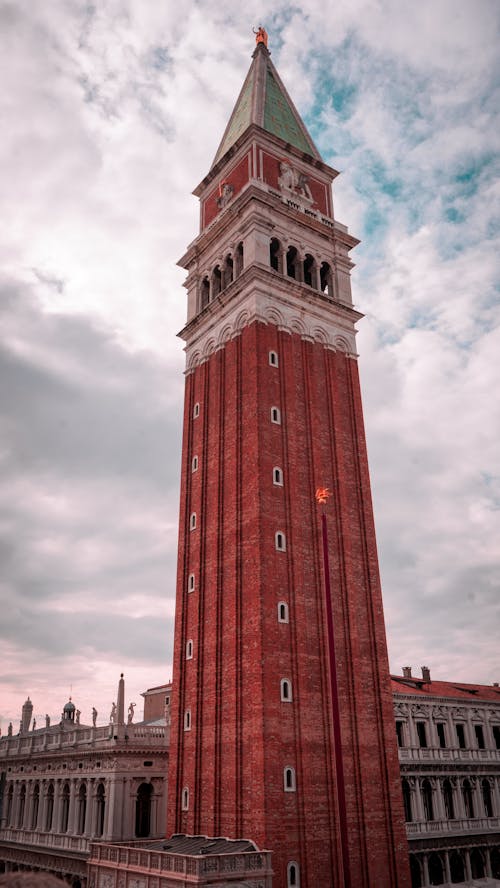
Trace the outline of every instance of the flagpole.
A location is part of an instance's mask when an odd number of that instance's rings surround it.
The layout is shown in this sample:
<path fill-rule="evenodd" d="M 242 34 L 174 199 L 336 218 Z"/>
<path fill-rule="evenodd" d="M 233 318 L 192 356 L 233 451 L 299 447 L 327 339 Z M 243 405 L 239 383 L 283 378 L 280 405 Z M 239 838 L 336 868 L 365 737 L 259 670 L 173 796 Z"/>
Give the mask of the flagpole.
<path fill-rule="evenodd" d="M 343 759 L 341 736 L 338 684 L 331 592 L 329 564 L 327 522 L 324 508 L 321 515 L 324 573 L 324 585 L 327 622 L 329 657 L 330 683 L 334 744 L 334 750 L 337 792 L 337 798 L 341 844 L 341 854 L 344 888 L 351 888 L 351 883 L 347 826 L 347 815 Z M 326 504 L 327 498 L 330 494 L 327 488 L 318 488 L 315 495 L 318 503 Z"/>

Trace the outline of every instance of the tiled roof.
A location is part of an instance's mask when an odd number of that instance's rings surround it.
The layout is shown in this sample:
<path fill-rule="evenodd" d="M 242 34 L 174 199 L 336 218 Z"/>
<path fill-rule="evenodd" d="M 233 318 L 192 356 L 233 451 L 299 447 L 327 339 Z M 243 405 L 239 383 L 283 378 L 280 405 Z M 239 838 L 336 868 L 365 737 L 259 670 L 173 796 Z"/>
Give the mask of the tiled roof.
<path fill-rule="evenodd" d="M 472 684 L 461 682 L 436 681 L 424 682 L 422 678 L 415 677 L 407 678 L 400 676 L 391 675 L 391 684 L 393 693 L 409 693 L 424 696 L 446 697 L 466 699 L 494 700 L 500 704 L 500 687 L 489 685 Z"/>
<path fill-rule="evenodd" d="M 168 851 L 172 853 L 191 855 L 234 853 L 259 850 L 252 841 L 243 839 L 234 840 L 222 837 L 195 836 L 180 834 L 175 834 L 169 838 L 141 845 L 141 847 L 157 851 Z"/>
<path fill-rule="evenodd" d="M 260 42 L 253 55 L 252 63 L 238 98 L 212 165 L 218 162 L 250 125 L 255 124 L 303 152 L 317 159 L 322 159 L 282 82 L 270 58 L 269 50 Z"/>

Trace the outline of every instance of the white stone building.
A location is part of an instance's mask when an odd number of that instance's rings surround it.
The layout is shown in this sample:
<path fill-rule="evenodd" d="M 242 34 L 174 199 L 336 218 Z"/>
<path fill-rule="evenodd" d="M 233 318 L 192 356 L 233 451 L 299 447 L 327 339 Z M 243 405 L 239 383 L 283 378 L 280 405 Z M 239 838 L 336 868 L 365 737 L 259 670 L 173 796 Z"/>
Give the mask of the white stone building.
<path fill-rule="evenodd" d="M 111 842 L 163 836 L 165 831 L 169 732 L 165 718 L 134 723 L 132 706 L 126 718 L 124 710 L 124 677 L 119 681 L 118 698 L 108 725 L 101 726 L 80 724 L 80 714 L 71 700 L 65 705 L 60 723 L 51 726 L 47 717 L 45 727 L 33 729 L 31 700 L 25 702 L 19 731 L 0 738 L 0 872 L 21 868 L 46 870 L 64 877 L 76 886 L 85 886 L 90 842 L 95 839 Z"/>
<path fill-rule="evenodd" d="M 407 833 L 409 842 L 412 888 L 426 888 L 433 885 L 500 885 L 500 689 L 498 685 L 484 686 L 458 682 L 432 681 L 429 669 L 422 666 L 422 678 L 413 678 L 410 667 L 404 667 L 403 676 L 392 676 L 395 715 Z"/>

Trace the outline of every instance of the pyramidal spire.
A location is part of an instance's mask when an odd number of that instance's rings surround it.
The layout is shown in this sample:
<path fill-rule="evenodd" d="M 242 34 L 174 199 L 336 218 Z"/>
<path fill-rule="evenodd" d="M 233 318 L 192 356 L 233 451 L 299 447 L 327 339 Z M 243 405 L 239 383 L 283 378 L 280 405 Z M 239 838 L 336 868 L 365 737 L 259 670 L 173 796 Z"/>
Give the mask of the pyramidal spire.
<path fill-rule="evenodd" d="M 256 37 L 257 44 L 252 57 L 252 63 L 249 70 L 216 154 L 212 166 L 219 161 L 246 130 L 253 124 L 320 161 L 321 157 L 273 64 L 267 46 L 267 35 L 263 28 L 259 28 Z"/>

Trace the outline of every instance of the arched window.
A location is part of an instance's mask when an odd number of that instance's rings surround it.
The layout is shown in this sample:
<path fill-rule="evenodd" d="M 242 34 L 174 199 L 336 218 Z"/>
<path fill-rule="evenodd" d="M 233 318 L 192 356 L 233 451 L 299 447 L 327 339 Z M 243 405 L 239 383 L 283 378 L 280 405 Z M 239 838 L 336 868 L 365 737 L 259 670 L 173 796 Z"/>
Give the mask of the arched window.
<path fill-rule="evenodd" d="M 31 814 L 31 823 L 30 828 L 35 831 L 37 825 L 39 809 L 40 791 L 40 786 L 38 782 L 36 782 L 33 789 L 33 794 Z"/>
<path fill-rule="evenodd" d="M 482 853 L 477 847 L 471 851 L 470 856 L 470 861 L 473 879 L 481 879 L 485 877 L 485 867 L 484 858 Z"/>
<path fill-rule="evenodd" d="M 493 810 L 491 788 L 489 781 L 487 779 L 483 779 L 481 786 L 484 809 L 486 817 L 493 817 Z"/>
<path fill-rule="evenodd" d="M 315 258 L 310 254 L 306 254 L 303 264 L 303 277 L 304 283 L 318 290 L 317 283 L 317 270 Z"/>
<path fill-rule="evenodd" d="M 433 821 L 434 819 L 432 786 L 427 778 L 422 781 L 421 788 L 425 819 L 428 821 Z"/>
<path fill-rule="evenodd" d="M 331 267 L 327 262 L 323 262 L 320 267 L 320 288 L 323 293 L 333 299 L 333 284 Z"/>
<path fill-rule="evenodd" d="M 403 778 L 402 783 L 402 789 L 404 806 L 405 818 L 405 822 L 412 822 L 413 818 L 412 813 L 411 792 L 410 787 L 407 780 Z"/>
<path fill-rule="evenodd" d="M 428 862 L 429 879 L 430 885 L 440 885 L 444 884 L 444 870 L 442 861 L 440 855 L 434 852 L 429 855 Z"/>
<path fill-rule="evenodd" d="M 208 277 L 204 277 L 201 283 L 200 290 L 200 310 L 202 310 L 209 304 L 210 298 L 210 286 Z"/>
<path fill-rule="evenodd" d="M 500 879 L 500 848 L 495 848 L 490 851 L 490 856 L 492 875 L 493 878 Z"/>
<path fill-rule="evenodd" d="M 12 826 L 11 819 L 12 815 L 13 803 L 13 784 L 11 783 L 8 790 L 7 797 L 6 820 L 6 826 Z"/>
<path fill-rule="evenodd" d="M 86 785 L 82 784 L 79 789 L 78 796 L 77 823 L 77 832 L 79 835 L 83 835 L 85 831 L 85 826 L 87 806 L 87 792 Z"/>
<path fill-rule="evenodd" d="M 195 576 L 194 574 L 190 574 L 188 578 L 188 592 L 190 593 L 194 591 L 195 589 Z"/>
<path fill-rule="evenodd" d="M 287 602 L 280 601 L 278 604 L 278 622 L 283 623 L 289 623 L 289 610 Z"/>
<path fill-rule="evenodd" d="M 278 367 L 279 365 L 278 353 L 272 350 L 269 353 L 269 364 L 274 367 Z"/>
<path fill-rule="evenodd" d="M 186 643 L 186 659 L 191 659 L 193 656 L 193 642 L 190 638 Z"/>
<path fill-rule="evenodd" d="M 222 275 L 221 270 L 218 264 L 213 270 L 211 280 L 211 300 L 213 300 L 220 294 L 222 287 Z"/>
<path fill-rule="evenodd" d="M 199 417 L 200 411 L 200 405 L 197 401 L 194 405 L 193 410 L 193 419 L 195 419 Z"/>
<path fill-rule="evenodd" d="M 137 791 L 136 804 L 135 834 L 137 838 L 146 838 L 150 836 L 151 820 L 151 805 L 153 789 L 152 785 L 147 783 L 141 783 Z"/>
<path fill-rule="evenodd" d="M 466 818 L 475 818 L 474 809 L 472 789 L 470 781 L 466 779 L 462 785 L 462 794 L 464 806 L 465 814 Z"/>
<path fill-rule="evenodd" d="M 292 861 L 287 864 L 287 888 L 300 888 L 300 874 L 299 865 L 294 861 Z"/>
<path fill-rule="evenodd" d="M 273 484 L 277 486 L 283 486 L 283 473 L 282 469 L 278 467 L 274 467 L 273 470 Z"/>
<path fill-rule="evenodd" d="M 234 278 L 238 277 L 241 273 L 243 269 L 244 265 L 244 251 L 243 242 L 240 242 L 237 247 L 235 252 L 234 259 Z"/>
<path fill-rule="evenodd" d="M 103 783 L 99 783 L 96 792 L 96 836 L 101 837 L 104 831 L 105 813 L 106 802 L 105 797 L 105 788 Z"/>
<path fill-rule="evenodd" d="M 299 269 L 300 264 L 299 262 L 297 249 L 292 246 L 288 248 L 286 256 L 286 262 L 287 276 L 288 276 L 297 280 L 300 280 Z"/>
<path fill-rule="evenodd" d="M 193 473 L 197 471 L 198 469 L 198 457 L 196 454 L 192 459 L 192 471 Z"/>
<path fill-rule="evenodd" d="M 70 790 L 69 784 L 65 783 L 62 790 L 61 797 L 61 814 L 60 831 L 63 833 L 67 832 L 68 828 L 69 818 Z"/>
<path fill-rule="evenodd" d="M 271 407 L 271 422 L 275 424 L 281 424 L 281 416 L 279 408 L 275 406 Z"/>
<path fill-rule="evenodd" d="M 281 679 L 280 686 L 280 697 L 282 702 L 292 702 L 293 699 L 292 694 L 292 685 L 290 679 Z"/>
<path fill-rule="evenodd" d="M 446 817 L 449 821 L 455 819 L 454 806 L 453 793 L 453 789 L 451 783 L 449 779 L 445 779 L 443 783 L 443 797 Z"/>
<path fill-rule="evenodd" d="M 275 535 L 275 547 L 277 551 L 286 552 L 286 538 L 284 532 L 278 531 Z"/>
<path fill-rule="evenodd" d="M 414 854 L 410 854 L 410 866 L 411 884 L 411 888 L 421 888 L 422 884 L 422 872 L 420 863 L 418 859 Z"/>
<path fill-rule="evenodd" d="M 197 528 L 196 527 L 197 520 L 196 515 L 197 514 L 193 512 L 190 516 L 189 527 L 190 527 L 190 531 L 192 531 Z"/>
<path fill-rule="evenodd" d="M 191 713 L 190 709 L 186 709 L 184 715 L 184 730 L 186 731 L 190 731 L 191 729 Z"/>
<path fill-rule="evenodd" d="M 184 787 L 182 790 L 181 799 L 181 806 L 183 811 L 185 811 L 189 810 L 189 791 L 188 787 Z"/>
<path fill-rule="evenodd" d="M 18 803 L 17 826 L 18 828 L 22 828 L 24 823 L 24 819 L 26 800 L 26 785 L 22 783 L 20 790 Z"/>
<path fill-rule="evenodd" d="M 466 873 L 463 858 L 460 852 L 454 850 L 450 855 L 449 860 L 450 866 L 451 880 L 452 884 L 459 884 L 465 881 Z"/>
<path fill-rule="evenodd" d="M 271 268 L 278 272 L 282 273 L 282 250 L 280 242 L 276 238 L 272 238 L 270 242 L 270 264 Z"/>
<path fill-rule="evenodd" d="M 225 259 L 224 264 L 222 285 L 223 289 L 224 289 L 231 284 L 234 278 L 234 265 L 233 260 L 231 254 L 228 254 Z"/>
<path fill-rule="evenodd" d="M 54 800 L 54 787 L 53 783 L 50 783 L 47 788 L 46 798 L 45 817 L 45 832 L 51 831 L 52 827 L 53 820 Z"/>
<path fill-rule="evenodd" d="M 284 792 L 296 792 L 296 783 L 295 770 L 290 766 L 286 766 L 284 769 Z"/>

